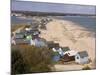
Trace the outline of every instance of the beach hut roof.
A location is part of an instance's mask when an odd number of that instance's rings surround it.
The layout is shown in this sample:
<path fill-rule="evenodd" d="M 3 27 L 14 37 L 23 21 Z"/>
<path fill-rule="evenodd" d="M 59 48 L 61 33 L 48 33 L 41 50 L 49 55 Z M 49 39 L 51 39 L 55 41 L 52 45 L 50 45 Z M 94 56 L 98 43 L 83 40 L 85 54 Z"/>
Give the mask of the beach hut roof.
<path fill-rule="evenodd" d="M 43 38 L 38 37 L 33 40 L 36 40 L 41 41 L 46 43 L 46 40 Z"/>
<path fill-rule="evenodd" d="M 48 44 L 50 44 L 54 43 L 54 41 L 47 41 Z"/>
<path fill-rule="evenodd" d="M 40 34 L 40 31 L 36 29 L 32 30 L 31 30 L 27 32 L 27 35 L 33 35 Z"/>
<path fill-rule="evenodd" d="M 37 26 L 39 25 L 35 24 L 30 27 L 33 29 L 37 29 L 39 27 Z"/>
<path fill-rule="evenodd" d="M 30 29 L 30 32 L 40 31 L 38 29 L 33 27 L 31 31 Z"/>
<path fill-rule="evenodd" d="M 68 54 L 68 56 L 75 56 L 77 53 L 77 51 L 73 50 L 68 51 L 64 52 L 64 56 L 66 54 Z"/>
<path fill-rule="evenodd" d="M 28 40 L 20 39 L 15 39 L 17 45 L 18 44 L 29 44 L 30 42 Z"/>
<path fill-rule="evenodd" d="M 59 43 L 54 43 L 54 47 L 59 47 Z"/>
<path fill-rule="evenodd" d="M 24 38 L 24 33 L 16 33 L 15 38 Z"/>
<path fill-rule="evenodd" d="M 87 51 L 82 51 L 77 53 L 79 54 L 81 58 L 88 57 L 88 55 Z"/>
<path fill-rule="evenodd" d="M 65 51 L 69 51 L 71 49 L 68 47 L 62 47 L 62 50 Z"/>
<path fill-rule="evenodd" d="M 54 46 L 54 42 L 52 41 L 47 41 L 47 44 L 49 48 L 53 47 Z"/>
<path fill-rule="evenodd" d="M 48 41 L 50 42 L 47 42 L 49 48 L 58 48 L 59 47 L 59 43 L 55 43 L 52 41 Z"/>
<path fill-rule="evenodd" d="M 24 30 L 20 31 L 20 34 L 24 34 L 28 33 Z"/>

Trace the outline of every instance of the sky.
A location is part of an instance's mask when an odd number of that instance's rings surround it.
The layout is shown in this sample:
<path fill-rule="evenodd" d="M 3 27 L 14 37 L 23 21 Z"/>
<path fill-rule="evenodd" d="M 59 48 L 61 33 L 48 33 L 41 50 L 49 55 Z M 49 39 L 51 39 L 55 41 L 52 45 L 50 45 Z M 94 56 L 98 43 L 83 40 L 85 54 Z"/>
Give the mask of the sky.
<path fill-rule="evenodd" d="M 38 2 L 34 2 L 30 1 L 26 2 L 27 1 L 23 1 L 19 2 L 21 1 L 15 1 L 17 2 L 12 2 L 12 9 L 11 7 L 12 11 L 17 11 L 15 10 L 20 11 L 32 11 L 36 12 L 34 11 L 39 12 L 53 12 L 58 13 L 56 12 L 61 13 L 69 13 L 76 14 L 74 13 L 81 14 L 95 14 L 95 7 L 93 6 L 83 6 L 83 4 L 81 5 L 78 4 L 78 5 L 73 4 L 75 5 L 69 5 L 68 3 L 60 4 L 62 3 L 58 4 L 53 4 L 55 3 L 50 4 L 51 2 L 50 3 L 46 3 L 42 2 L 43 3 Z"/>
<path fill-rule="evenodd" d="M 91 5 L 96 5 L 96 0 L 22 0 L 25 1 L 38 1 L 42 2 L 40 1 L 44 2 L 48 2 L 61 3 L 65 3 L 78 4 Z"/>

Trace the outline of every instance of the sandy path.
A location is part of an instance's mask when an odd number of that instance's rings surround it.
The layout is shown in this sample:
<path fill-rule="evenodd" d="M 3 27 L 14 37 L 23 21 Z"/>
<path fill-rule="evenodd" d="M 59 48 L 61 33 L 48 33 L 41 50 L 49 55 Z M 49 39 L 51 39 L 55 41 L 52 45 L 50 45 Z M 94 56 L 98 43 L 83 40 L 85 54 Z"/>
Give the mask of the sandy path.
<path fill-rule="evenodd" d="M 58 64 L 54 66 L 57 72 L 58 71 L 72 71 L 75 70 L 73 71 L 78 70 L 82 70 L 83 66 L 81 65 L 60 65 Z"/>

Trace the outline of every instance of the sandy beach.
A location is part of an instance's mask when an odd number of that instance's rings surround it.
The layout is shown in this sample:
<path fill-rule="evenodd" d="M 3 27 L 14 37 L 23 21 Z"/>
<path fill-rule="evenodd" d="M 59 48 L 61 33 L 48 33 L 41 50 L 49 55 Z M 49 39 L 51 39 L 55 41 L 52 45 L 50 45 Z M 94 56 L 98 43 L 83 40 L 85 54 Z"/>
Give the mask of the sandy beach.
<path fill-rule="evenodd" d="M 43 38 L 44 38 L 48 41 L 52 41 L 56 42 L 60 44 L 60 46 L 64 47 L 66 46 L 70 47 L 71 50 L 81 51 L 86 50 L 88 52 L 89 56 L 89 57 L 92 61 L 92 63 L 95 59 L 95 33 L 89 31 L 88 32 L 86 28 L 82 27 L 79 25 L 77 25 L 77 24 L 70 21 L 67 21 L 58 19 L 54 19 L 54 20 L 46 25 L 47 29 L 48 30 L 41 30 L 41 35 L 39 35 Z"/>

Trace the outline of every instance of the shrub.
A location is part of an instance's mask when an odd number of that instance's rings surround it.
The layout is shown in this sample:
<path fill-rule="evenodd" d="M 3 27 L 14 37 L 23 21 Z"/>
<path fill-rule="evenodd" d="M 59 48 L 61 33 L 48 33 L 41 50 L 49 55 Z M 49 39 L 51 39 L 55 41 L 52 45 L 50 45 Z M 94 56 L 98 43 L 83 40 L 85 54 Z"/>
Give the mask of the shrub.
<path fill-rule="evenodd" d="M 11 73 L 14 74 L 24 73 L 24 72 L 28 71 L 27 65 L 26 65 L 24 61 L 23 63 L 23 58 L 19 50 L 15 49 L 13 49 L 11 55 L 11 65 L 12 63 L 11 68 Z"/>
<path fill-rule="evenodd" d="M 46 48 L 37 48 L 32 46 L 24 45 L 19 45 L 21 46 L 12 47 L 12 73 L 21 73 L 19 74 L 24 73 L 32 73 L 43 72 L 47 72 L 51 71 L 50 64 L 52 67 L 52 50 L 50 50 Z"/>
<path fill-rule="evenodd" d="M 85 66 L 81 69 L 84 70 L 90 70 L 91 68 L 87 65 L 88 66 Z"/>

